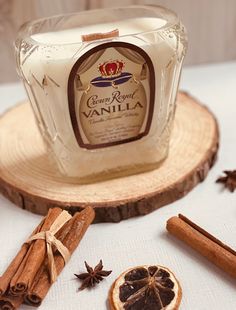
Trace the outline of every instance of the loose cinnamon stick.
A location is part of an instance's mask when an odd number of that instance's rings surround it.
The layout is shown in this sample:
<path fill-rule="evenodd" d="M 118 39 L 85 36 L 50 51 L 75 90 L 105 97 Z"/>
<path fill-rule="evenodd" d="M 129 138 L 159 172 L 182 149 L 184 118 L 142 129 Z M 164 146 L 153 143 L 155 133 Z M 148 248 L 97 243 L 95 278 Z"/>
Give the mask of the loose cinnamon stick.
<path fill-rule="evenodd" d="M 12 278 L 10 284 L 10 288 L 9 292 L 14 296 L 18 296 L 26 293 L 26 292 L 31 285 L 35 276 L 39 269 L 45 259 L 46 251 L 46 247 L 45 240 L 37 240 L 33 242 L 15 274 Z M 62 211 L 60 208 L 55 208 L 49 210 L 47 217 L 45 219 L 40 231 L 48 231 L 53 223 Z"/>
<path fill-rule="evenodd" d="M 95 215 L 94 210 L 90 207 L 88 207 L 79 213 L 76 213 L 73 217 L 69 222 L 65 224 L 69 228 L 67 234 L 63 236 L 59 237 L 59 239 L 68 249 L 71 254 L 74 252 L 86 231 L 89 226 L 93 220 Z M 25 302 L 30 305 L 35 306 L 39 306 L 51 287 L 52 283 L 51 283 L 47 268 L 47 261 L 41 267 L 38 273 L 35 278 L 33 283 L 25 297 Z M 65 263 L 62 257 L 59 253 L 55 253 L 54 256 L 55 263 L 58 275 L 64 269 Z M 63 228 L 64 232 L 65 230 L 64 226 Z"/>
<path fill-rule="evenodd" d="M 18 253 L 10 264 L 7 269 L 4 273 L 0 278 L 0 296 L 1 296 L 6 293 L 7 290 L 9 286 L 11 280 L 14 275 L 17 271 L 19 267 L 26 255 L 28 250 L 30 247 L 30 245 L 24 243 Z M 39 225 L 36 228 L 31 235 L 32 236 L 39 232 L 41 229 L 44 222 L 44 218 Z"/>
<path fill-rule="evenodd" d="M 197 251 L 205 257 L 214 264 L 220 268 L 233 277 L 236 277 L 236 252 L 231 248 L 216 238 L 184 216 L 180 214 L 179 217 L 173 217 L 168 220 L 166 228 L 169 232 L 179 239 L 186 243 L 192 248 Z"/>

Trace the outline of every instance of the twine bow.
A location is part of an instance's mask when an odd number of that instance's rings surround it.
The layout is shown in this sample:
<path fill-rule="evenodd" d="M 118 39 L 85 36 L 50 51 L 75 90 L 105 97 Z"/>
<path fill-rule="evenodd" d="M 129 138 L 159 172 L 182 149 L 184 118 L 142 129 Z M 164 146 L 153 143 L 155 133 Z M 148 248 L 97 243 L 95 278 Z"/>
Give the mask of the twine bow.
<path fill-rule="evenodd" d="M 56 281 L 57 276 L 57 272 L 55 264 L 52 246 L 55 246 L 56 248 L 62 256 L 65 262 L 65 264 L 67 263 L 70 257 L 70 253 L 68 249 L 64 246 L 60 240 L 56 239 L 55 235 L 65 223 L 71 219 L 72 217 L 67 211 L 63 211 L 56 219 L 48 231 L 43 231 L 36 234 L 28 239 L 26 243 L 29 243 L 35 240 L 36 240 L 40 239 L 45 240 L 48 259 L 49 270 L 50 274 L 50 279 L 52 283 Z"/>

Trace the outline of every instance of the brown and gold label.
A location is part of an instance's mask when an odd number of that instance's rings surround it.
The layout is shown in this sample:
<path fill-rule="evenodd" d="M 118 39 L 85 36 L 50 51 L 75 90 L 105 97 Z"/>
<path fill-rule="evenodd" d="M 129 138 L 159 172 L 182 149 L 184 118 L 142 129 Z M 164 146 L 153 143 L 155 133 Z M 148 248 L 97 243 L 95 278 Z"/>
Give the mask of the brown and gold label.
<path fill-rule="evenodd" d="M 77 60 L 71 71 L 68 82 L 68 98 L 70 115 L 74 132 L 79 145 L 84 148 L 90 149 L 101 148 L 126 143 L 137 140 L 148 134 L 151 124 L 154 106 L 155 90 L 155 77 L 153 65 L 150 58 L 144 50 L 132 44 L 121 42 L 113 42 L 100 45 L 90 50 Z"/>

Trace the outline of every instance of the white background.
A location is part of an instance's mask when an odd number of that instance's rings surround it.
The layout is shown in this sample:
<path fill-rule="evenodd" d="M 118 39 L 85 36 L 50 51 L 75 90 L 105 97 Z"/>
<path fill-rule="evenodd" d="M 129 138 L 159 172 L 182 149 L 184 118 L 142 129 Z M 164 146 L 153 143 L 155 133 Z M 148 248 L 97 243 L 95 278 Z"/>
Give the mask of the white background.
<path fill-rule="evenodd" d="M 217 309 L 231 310 L 236 309 L 236 281 L 230 277 L 182 243 L 167 233 L 165 227 L 167 219 L 181 212 L 236 250 L 236 194 L 221 190 L 221 186 L 214 182 L 224 169 L 236 169 L 236 62 L 232 63 L 185 68 L 182 77 L 181 89 L 186 90 L 206 104 L 215 114 L 219 122 L 221 138 L 218 160 L 205 181 L 199 185 L 183 199 L 162 208 L 144 217 L 135 218 L 116 224 L 95 224 L 90 227 L 77 250 L 59 278 L 50 291 L 40 309 L 45 310 L 107 310 L 106 302 L 110 285 L 121 272 L 130 267 L 145 264 L 161 264 L 173 270 L 182 285 L 183 297 L 180 310 L 202 310 Z M 42 218 L 18 208 L 1 196 L 0 197 L 0 274 L 4 271 L 22 244 Z M 113 273 L 96 288 L 92 290 L 77 291 L 80 284 L 72 274 L 84 271 L 83 261 L 87 260 L 89 264 L 94 265 L 98 262 L 101 257 L 107 270 L 112 269 Z M 23 88 L 20 84 L 3 84 L 0 88 L 0 113 L 26 97 Z M 21 309 L 25 310 L 34 309 L 23 305 Z"/>

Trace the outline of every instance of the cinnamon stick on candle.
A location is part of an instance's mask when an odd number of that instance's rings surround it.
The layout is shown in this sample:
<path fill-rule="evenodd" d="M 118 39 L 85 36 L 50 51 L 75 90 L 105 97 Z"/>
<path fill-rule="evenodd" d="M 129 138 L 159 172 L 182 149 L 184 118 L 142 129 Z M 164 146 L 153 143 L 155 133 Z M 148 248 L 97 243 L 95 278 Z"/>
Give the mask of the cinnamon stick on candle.
<path fill-rule="evenodd" d="M 39 305 L 53 283 L 51 277 L 49 260 L 52 258 L 47 256 L 49 243 L 51 243 L 52 256 L 56 269 L 56 276 L 61 272 L 70 256 L 78 245 L 85 232 L 93 220 L 95 215 L 94 211 L 91 207 L 87 207 L 81 212 L 75 214 L 72 218 L 69 213 L 58 208 L 50 210 L 46 217 L 34 231 L 29 240 L 30 244 L 28 242 L 24 244 L 19 252 L 0 279 L 0 287 L 1 291 L 0 302 L 0 310 L 16 310 L 24 300 L 33 305 Z M 41 242 L 36 242 L 41 241 L 47 244 L 47 254 Z M 62 248 L 66 249 L 67 259 L 61 251 Z M 11 285 L 14 278 L 16 285 L 13 291 Z M 28 279 L 27 282 L 19 282 L 19 278 L 23 278 Z M 29 262 L 32 263 L 32 256 L 37 261 L 28 267 Z M 30 274 L 24 274 L 26 270 L 30 271 Z M 37 259 L 37 249 L 39 252 L 39 256 Z M 37 238 L 46 238 L 45 240 Z"/>
<path fill-rule="evenodd" d="M 79 243 L 86 231 L 88 227 L 92 222 L 95 214 L 93 208 L 88 207 L 79 213 L 76 213 L 70 221 L 65 224 L 62 231 L 58 231 L 58 238 L 65 246 L 69 251 L 71 255 L 77 247 Z M 48 292 L 52 284 L 49 276 L 47 266 L 47 261 L 41 267 L 35 278 L 33 283 L 25 297 L 25 302 L 30 305 L 35 306 L 39 306 L 44 298 Z M 54 256 L 55 263 L 58 275 L 63 270 L 65 263 L 62 257 L 59 253 L 55 253 Z"/>
<path fill-rule="evenodd" d="M 179 239 L 183 241 L 187 244 L 192 248 L 197 251 L 205 257 L 214 264 L 220 268 L 233 277 L 236 277 L 236 251 L 229 247 L 219 240 L 197 225 L 183 215 L 179 214 L 179 216 L 172 217 L 167 221 L 167 225 L 166 227 L 169 232 Z"/>

